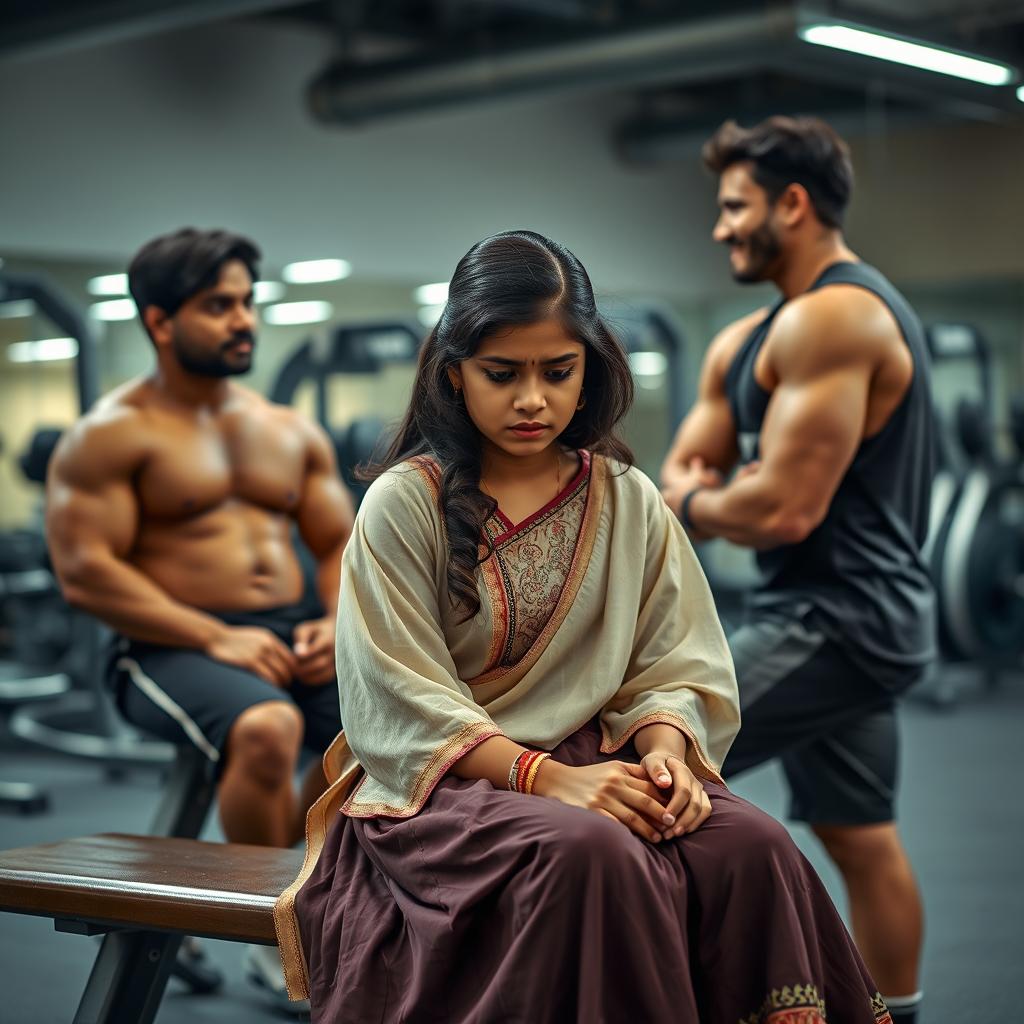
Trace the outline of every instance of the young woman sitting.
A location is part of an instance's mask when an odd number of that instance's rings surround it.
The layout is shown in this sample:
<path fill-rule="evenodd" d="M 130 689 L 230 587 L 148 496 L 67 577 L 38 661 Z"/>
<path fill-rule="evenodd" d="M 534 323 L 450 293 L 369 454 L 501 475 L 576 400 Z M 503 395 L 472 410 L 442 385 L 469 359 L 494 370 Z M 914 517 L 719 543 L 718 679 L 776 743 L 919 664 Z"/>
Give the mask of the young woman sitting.
<path fill-rule="evenodd" d="M 444 313 L 423 348 L 409 409 L 363 503 L 343 562 L 337 648 L 343 730 L 325 759 L 331 788 L 309 814 L 307 864 L 276 908 L 279 938 L 293 995 L 310 994 L 314 1022 L 469 1024 L 588 1024 L 638 1021 L 647 1024 L 820 1024 L 862 1024 L 890 1018 L 822 884 L 779 823 L 729 792 L 717 771 L 740 724 L 733 668 L 708 586 L 683 530 L 613 431 L 632 401 L 632 380 L 624 352 L 599 315 L 587 273 L 571 252 L 539 235 L 518 230 L 476 244 L 456 267 Z"/>

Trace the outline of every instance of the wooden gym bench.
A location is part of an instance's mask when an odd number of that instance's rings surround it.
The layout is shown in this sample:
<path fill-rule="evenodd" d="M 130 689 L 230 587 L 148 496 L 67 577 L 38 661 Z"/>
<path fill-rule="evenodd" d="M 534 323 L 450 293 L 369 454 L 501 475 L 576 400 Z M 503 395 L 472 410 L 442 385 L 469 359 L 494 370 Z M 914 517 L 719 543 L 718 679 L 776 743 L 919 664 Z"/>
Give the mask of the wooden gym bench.
<path fill-rule="evenodd" d="M 273 945 L 275 938 L 272 910 L 276 899 L 300 872 L 302 851 L 154 836 L 104 834 L 0 852 L 0 910 L 53 918 L 57 931 L 105 936 L 74 1019 L 75 1024 L 150 1024 L 157 1012 L 178 947 L 185 935 Z"/>

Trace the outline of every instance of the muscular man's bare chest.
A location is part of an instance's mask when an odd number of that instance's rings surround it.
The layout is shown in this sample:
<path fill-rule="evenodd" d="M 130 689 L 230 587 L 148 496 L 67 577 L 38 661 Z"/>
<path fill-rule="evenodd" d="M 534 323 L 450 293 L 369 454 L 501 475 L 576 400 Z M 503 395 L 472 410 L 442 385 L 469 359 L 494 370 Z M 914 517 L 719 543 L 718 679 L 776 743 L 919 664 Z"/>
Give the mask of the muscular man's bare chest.
<path fill-rule="evenodd" d="M 305 467 L 305 450 L 302 437 L 294 430 L 283 429 L 270 418 L 225 417 L 196 422 L 171 421 L 152 431 L 149 454 L 138 475 L 136 484 L 143 518 L 187 519 L 199 516 L 235 500 L 284 514 L 295 509 L 300 499 Z"/>

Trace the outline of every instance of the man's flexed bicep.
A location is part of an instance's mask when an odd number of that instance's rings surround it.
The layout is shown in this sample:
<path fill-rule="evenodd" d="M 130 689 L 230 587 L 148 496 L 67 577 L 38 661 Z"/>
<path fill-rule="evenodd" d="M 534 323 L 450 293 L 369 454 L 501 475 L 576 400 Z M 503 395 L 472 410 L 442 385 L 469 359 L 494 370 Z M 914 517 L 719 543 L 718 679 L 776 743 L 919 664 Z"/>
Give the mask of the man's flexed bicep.
<path fill-rule="evenodd" d="M 725 379 L 735 354 L 764 312 L 760 311 L 732 324 L 713 339 L 702 366 L 696 400 L 681 424 L 661 470 L 662 487 L 669 487 L 686 475 L 695 459 L 723 476 L 731 470 L 739 458 L 734 418 L 725 391 Z"/>
<path fill-rule="evenodd" d="M 819 300 L 812 308 L 809 303 L 790 318 L 780 316 L 774 341 L 771 370 L 777 381 L 768 405 L 760 436 L 761 463 L 756 472 L 762 486 L 778 497 L 783 517 L 796 537 L 803 536 L 821 522 L 863 439 L 871 382 L 878 360 L 876 350 L 855 326 L 844 323 L 841 311 Z"/>
<path fill-rule="evenodd" d="M 839 289 L 825 289 L 791 301 L 776 317 L 765 345 L 770 398 L 759 436 L 760 462 L 747 467 L 722 488 L 704 490 L 693 496 L 688 509 L 689 524 L 697 536 L 722 537 L 740 545 L 762 549 L 801 542 L 821 523 L 864 435 L 870 387 L 887 340 L 872 329 L 866 330 L 864 310 L 847 296 L 826 294 Z"/>

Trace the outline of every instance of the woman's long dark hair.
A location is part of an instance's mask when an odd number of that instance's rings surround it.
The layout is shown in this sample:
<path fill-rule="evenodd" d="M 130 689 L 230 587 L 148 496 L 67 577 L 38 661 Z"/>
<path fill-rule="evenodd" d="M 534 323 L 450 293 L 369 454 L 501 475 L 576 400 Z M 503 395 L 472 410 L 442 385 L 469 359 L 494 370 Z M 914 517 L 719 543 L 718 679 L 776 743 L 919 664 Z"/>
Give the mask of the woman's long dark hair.
<path fill-rule="evenodd" d="M 484 523 L 495 510 L 497 501 L 480 491 L 482 439 L 449 379 L 448 369 L 473 356 L 484 339 L 506 327 L 531 324 L 550 317 L 560 318 L 568 333 L 587 347 L 584 378 L 585 402 L 558 439 L 562 444 L 611 456 L 629 466 L 633 461 L 632 453 L 614 430 L 633 402 L 633 382 L 625 352 L 598 313 L 591 282 L 579 260 L 565 248 L 533 231 L 503 231 L 478 243 L 457 263 L 444 312 L 422 346 L 410 403 L 396 435 L 380 462 L 365 468 L 360 475 L 370 480 L 397 464 L 417 456 L 431 456 L 440 466 L 440 504 L 449 552 L 447 582 L 452 602 L 465 610 L 464 622 L 478 613 L 477 569 L 494 548 L 480 555 Z"/>

